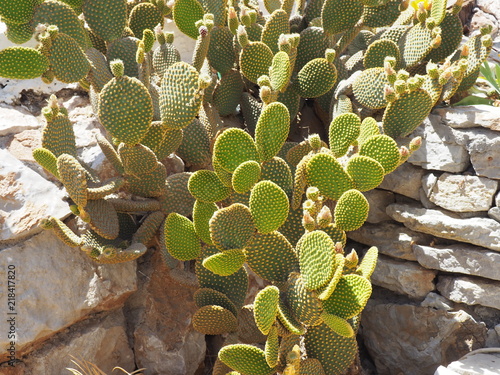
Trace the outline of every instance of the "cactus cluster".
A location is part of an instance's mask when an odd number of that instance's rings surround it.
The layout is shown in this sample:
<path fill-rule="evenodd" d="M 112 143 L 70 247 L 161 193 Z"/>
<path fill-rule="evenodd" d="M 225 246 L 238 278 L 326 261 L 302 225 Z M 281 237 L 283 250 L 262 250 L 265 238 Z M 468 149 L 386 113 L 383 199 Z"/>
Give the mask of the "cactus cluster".
<path fill-rule="evenodd" d="M 460 1 L 447 10 L 445 0 L 434 0 L 432 4 L 394 0 L 357 0 L 263 1 L 270 16 L 263 16 L 254 1 L 175 0 L 166 4 L 164 0 L 86 0 L 78 1 L 40 0 L 0 1 L 0 14 L 11 40 L 20 44 L 35 35 L 39 43 L 37 48 L 11 47 L 0 51 L 0 77 L 21 79 L 40 77 L 45 81 L 77 82 L 88 91 L 92 106 L 107 135 L 95 139 L 116 173 L 116 177 L 103 182 L 77 155 L 73 128 L 66 111 L 53 95 L 42 112 L 46 120 L 41 147 L 34 150 L 34 159 L 65 186 L 73 213 L 79 217 L 81 231 L 77 234 L 58 218 L 44 219 L 41 227 L 52 230 L 69 246 L 78 247 L 100 264 L 130 261 L 144 254 L 149 246 L 156 245 L 170 269 L 183 267 L 181 262 L 194 261 L 199 288 L 194 297 L 198 310 L 192 319 L 195 329 L 208 335 L 227 334 L 214 367 L 214 374 L 343 374 L 354 361 L 357 351 L 356 336 L 361 314 L 371 293 L 370 277 L 376 265 L 377 248 L 370 248 L 360 262 L 356 251 L 346 252 L 346 233 L 362 226 L 368 216 L 369 204 L 363 193 L 375 188 L 417 149 L 422 140 L 404 138 L 414 131 L 437 103 L 445 102 L 472 85 L 493 45 L 488 26 L 460 47 L 462 29 L 458 15 Z M 316 133 L 292 143 L 290 137 L 310 103 L 324 124 L 324 140 Z M 181 61 L 172 35 L 161 28 L 165 18 L 172 18 L 180 31 L 197 41 L 191 64 Z M 249 282 L 248 269 L 267 282 L 252 304 L 244 306 Z M 169 175 L 162 161 L 174 151 L 191 171 Z M 241 126 L 225 127 L 226 117 L 239 121 Z"/>

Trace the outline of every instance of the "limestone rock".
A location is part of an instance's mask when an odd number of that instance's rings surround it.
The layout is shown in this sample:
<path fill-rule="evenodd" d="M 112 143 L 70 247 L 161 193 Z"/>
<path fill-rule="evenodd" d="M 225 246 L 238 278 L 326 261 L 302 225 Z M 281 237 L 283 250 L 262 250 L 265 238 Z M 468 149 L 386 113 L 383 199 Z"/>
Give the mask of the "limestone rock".
<path fill-rule="evenodd" d="M 499 222 L 500 222 L 500 207 L 492 207 L 488 212 L 488 216 L 493 219 Z"/>
<path fill-rule="evenodd" d="M 416 258 L 411 245 L 416 243 L 426 245 L 431 244 L 432 237 L 425 234 L 413 231 L 401 225 L 391 222 L 383 222 L 378 224 L 365 223 L 362 227 L 354 231 L 347 232 L 348 238 L 368 246 L 377 246 L 380 253 L 397 258 L 416 261 Z"/>
<path fill-rule="evenodd" d="M 500 253 L 464 244 L 458 244 L 444 247 L 434 247 L 414 245 L 413 249 L 418 261 L 423 267 L 453 273 L 460 273 L 474 276 L 478 276 L 494 280 L 500 280 L 500 273 L 497 268 L 500 263 Z"/>
<path fill-rule="evenodd" d="M 149 258 L 142 259 L 139 268 L 140 282 L 138 291 L 126 303 L 126 316 L 131 328 L 130 334 L 134 339 L 135 362 L 139 368 L 145 368 L 144 375 L 162 374 L 177 375 L 193 375 L 204 360 L 206 351 L 205 336 L 193 329 L 191 322 L 192 317 L 197 309 L 193 301 L 194 288 L 174 280 L 162 260 L 158 251 Z"/>
<path fill-rule="evenodd" d="M 66 368 L 77 368 L 71 361 L 71 355 L 78 359 L 83 359 L 95 365 L 106 374 L 111 374 L 114 367 L 119 366 L 131 373 L 135 368 L 133 351 L 130 347 L 126 333 L 126 324 L 122 310 L 118 309 L 106 317 L 98 316 L 76 324 L 67 330 L 48 341 L 43 348 L 32 353 L 25 359 L 26 372 L 32 374 L 62 374 L 69 373 Z"/>
<path fill-rule="evenodd" d="M 493 203 L 493 198 L 498 188 L 498 182 L 484 177 L 461 175 L 456 175 L 448 173 L 444 173 L 438 177 L 431 173 L 423 177 L 422 184 L 425 193 L 429 200 L 439 206 L 448 210 L 456 212 L 467 212 L 488 211 Z"/>
<path fill-rule="evenodd" d="M 442 108 L 438 108 L 434 110 L 434 113 L 439 115 L 445 124 L 453 128 L 464 128 L 481 127 L 488 128 L 492 130 L 500 131 L 500 127 L 499 108 L 488 105 L 472 105 L 470 106 L 462 106 Z"/>
<path fill-rule="evenodd" d="M 472 353 L 457 361 L 455 361 L 448 365 L 446 369 L 453 372 L 453 374 L 462 375 L 497 375 L 500 371 L 500 354 L 497 350 L 490 353 L 486 352 L 480 352 Z"/>
<path fill-rule="evenodd" d="M 469 164 L 469 158 L 465 145 L 457 143 L 457 130 L 445 125 L 440 122 L 440 116 L 431 114 L 411 135 L 410 137 L 422 136 L 422 146 L 409 157 L 408 162 L 412 164 L 423 168 L 458 173 L 464 171 Z"/>
<path fill-rule="evenodd" d="M 446 365 L 451 362 L 460 358 L 471 350 L 483 347 L 486 337 L 486 328 L 483 323 L 476 322 L 473 318 L 464 311 L 452 312 L 425 307 L 409 305 L 399 305 L 391 303 L 380 303 L 375 300 L 370 300 L 362 316 L 362 330 L 365 344 L 371 356 L 374 360 L 379 374 L 396 375 L 426 375 L 433 374 L 437 367 L 442 364 Z"/>
<path fill-rule="evenodd" d="M 442 295 L 455 302 L 464 303 L 470 305 L 476 305 L 476 304 L 497 309 L 500 309 L 500 282 L 486 279 L 469 277 L 466 276 L 462 277 L 440 276 L 438 281 L 437 288 Z"/>
<path fill-rule="evenodd" d="M 0 241 L 13 240 L 29 236 L 41 231 L 38 226 L 41 220 L 49 216 L 54 216 L 60 218 L 67 216 L 70 212 L 67 204 L 61 200 L 65 195 L 64 191 L 60 189 L 26 166 L 6 150 L 0 148 Z"/>
<path fill-rule="evenodd" d="M 407 295 L 412 298 L 419 298 L 423 299 L 427 294 L 435 289 L 434 280 L 437 273 L 436 271 L 425 269 L 415 262 L 396 260 L 380 254 L 376 268 L 371 278 L 373 284 L 393 291 L 399 294 Z"/>
<path fill-rule="evenodd" d="M 129 295 L 136 290 L 136 263 L 132 262 L 114 265 L 97 265 L 80 250 L 66 246 L 50 231 L 43 232 L 17 245 L 3 249 L 0 253 L 0 269 L 7 270 L 9 265 L 15 267 L 15 292 L 16 298 L 14 310 L 19 318 L 17 326 L 17 348 L 19 356 L 35 348 L 54 334 L 94 313 L 114 309 L 122 305 Z M 8 335 L 0 335 L 0 363 L 4 357 Z M 3 287 L 0 291 L 0 300 L 5 301 L 5 310 L 7 306 L 7 290 Z M 4 332 L 8 332 L 6 318 L 0 321 L 0 329 Z"/>
<path fill-rule="evenodd" d="M 41 139 L 41 131 L 37 129 L 32 129 L 30 130 L 25 130 L 21 132 L 14 135 L 12 139 L 9 143 L 8 148 L 9 152 L 18 159 L 24 162 L 36 163 L 33 157 L 32 153 L 35 148 L 41 147 L 42 144 Z"/>
<path fill-rule="evenodd" d="M 439 237 L 469 243 L 500 252 L 500 223 L 493 219 L 480 217 L 470 218 L 460 218 L 453 213 L 435 209 L 426 209 L 417 205 L 401 204 L 391 204 L 387 209 L 387 212 L 393 219 L 403 223 L 407 227 L 415 231 L 418 231 Z"/>
<path fill-rule="evenodd" d="M 453 309 L 453 302 L 450 301 L 444 297 L 434 292 L 430 292 L 420 304 L 420 306 L 425 307 L 431 307 L 439 310 L 443 310 L 448 311 Z"/>
<path fill-rule="evenodd" d="M 21 132 L 25 130 L 36 129 L 42 127 L 37 118 L 30 113 L 26 110 L 20 107 L 14 107 L 4 104 L 0 104 L 0 117 L 2 120 L 0 123 L 0 137 L 12 134 Z"/>
<path fill-rule="evenodd" d="M 421 179 L 425 173 L 424 169 L 415 166 L 409 163 L 404 163 L 393 172 L 385 176 L 384 179 L 379 188 L 391 191 L 411 198 L 419 201 L 419 190 L 421 186 Z"/>
<path fill-rule="evenodd" d="M 363 193 L 367 199 L 369 203 L 369 210 L 368 217 L 366 222 L 376 224 L 385 221 L 392 219 L 386 214 L 386 207 L 390 204 L 394 203 L 395 200 L 393 192 L 375 189 Z"/>

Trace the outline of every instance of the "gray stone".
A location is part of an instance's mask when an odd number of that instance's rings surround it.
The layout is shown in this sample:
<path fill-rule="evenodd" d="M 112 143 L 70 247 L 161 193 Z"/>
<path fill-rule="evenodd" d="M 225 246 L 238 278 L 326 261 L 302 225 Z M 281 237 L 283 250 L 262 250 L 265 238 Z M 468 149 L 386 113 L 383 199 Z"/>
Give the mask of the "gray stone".
<path fill-rule="evenodd" d="M 425 307 L 431 307 L 436 309 L 448 311 L 453 309 L 453 303 L 444 297 L 434 292 L 430 292 L 420 304 L 420 306 Z"/>
<path fill-rule="evenodd" d="M 41 220 L 50 216 L 62 218 L 70 214 L 69 205 L 61 200 L 66 194 L 56 186 L 26 166 L 6 150 L 0 148 L 0 241 L 13 240 L 29 236 L 41 231 L 38 226 Z"/>
<path fill-rule="evenodd" d="M 113 309 L 123 305 L 128 296 L 136 290 L 136 262 L 111 265 L 98 265 L 79 249 L 69 247 L 63 243 L 50 231 L 43 232 L 17 245 L 4 249 L 0 253 L 0 269 L 4 270 L 5 278 L 8 267 L 15 267 L 15 306 L 11 305 L 18 318 L 17 333 L 17 350 L 20 355 L 38 346 L 52 335 L 92 314 Z M 2 288 L 0 292 L 0 301 L 5 301 L 4 312 L 7 308 L 8 289 Z M 7 335 L 0 335 L 0 347 L 2 351 L 7 347 Z M 1 319 L 0 328 L 2 332 L 8 332 L 6 319 Z M 0 363 L 5 353 L 0 352 Z"/>
<path fill-rule="evenodd" d="M 495 329 L 493 328 L 489 328 L 487 334 L 486 347 L 491 348 L 499 348 L 500 346 L 500 339 Z M 500 366 L 499 369 L 500 371 Z"/>
<path fill-rule="evenodd" d="M 392 192 L 376 189 L 362 193 L 367 198 L 369 205 L 369 210 L 368 217 L 366 222 L 376 224 L 385 221 L 392 219 L 386 214 L 386 207 L 390 204 L 394 203 L 395 200 L 394 195 Z"/>
<path fill-rule="evenodd" d="M 497 309 L 500 309 L 500 282 L 491 280 L 464 276 L 465 277 L 440 276 L 437 286 L 438 291 L 447 298 L 455 302 L 464 303 L 470 305 L 480 305 Z"/>
<path fill-rule="evenodd" d="M 426 195 L 430 201 L 441 207 L 454 212 L 467 212 L 488 211 L 493 203 L 493 199 L 498 187 L 498 182 L 484 177 L 461 175 L 455 175 L 448 173 L 444 173 L 437 178 L 432 172 L 422 178 L 422 186 Z"/>
<path fill-rule="evenodd" d="M 420 188 L 419 192 L 420 196 L 420 203 L 422 203 L 423 207 L 430 209 L 432 209 L 438 207 L 435 203 L 431 202 L 427 196 L 423 188 Z"/>
<path fill-rule="evenodd" d="M 14 107 L 4 104 L 0 104 L 0 117 L 2 120 L 0 123 L 0 137 L 20 132 L 25 130 L 36 129 L 41 127 L 41 123 L 39 123 L 38 119 L 26 110 L 19 107 Z"/>
<path fill-rule="evenodd" d="M 379 188 L 391 191 L 411 198 L 419 201 L 419 189 L 421 186 L 421 179 L 425 172 L 425 170 L 408 163 L 404 163 L 398 167 L 395 171 L 385 176 L 383 181 L 379 186 Z"/>
<path fill-rule="evenodd" d="M 470 27 L 471 31 L 475 31 L 480 30 L 480 28 L 486 25 L 491 25 L 493 28 L 492 33 L 494 37 L 498 32 L 498 25 L 495 16 L 487 12 L 485 12 L 479 8 L 475 8 L 472 18 L 470 21 Z"/>
<path fill-rule="evenodd" d="M 367 223 L 360 228 L 354 231 L 347 232 L 348 238 L 363 244 L 370 246 L 377 246 L 380 253 L 397 258 L 416 261 L 416 257 L 411 246 L 416 243 L 424 245 L 428 245 L 432 242 L 432 237 L 424 234 L 413 231 L 401 225 L 391 222 L 383 222 L 375 225 Z"/>
<path fill-rule="evenodd" d="M 423 168 L 458 173 L 464 171 L 470 163 L 468 154 L 465 145 L 458 143 L 456 137 L 457 130 L 441 123 L 439 116 L 431 114 L 411 135 L 411 137 L 422 136 L 422 146 L 409 157 L 408 162 L 412 164 Z"/>
<path fill-rule="evenodd" d="M 437 367 L 442 364 L 447 364 L 458 359 L 471 350 L 484 346 L 486 338 L 486 328 L 483 323 L 478 323 L 464 311 L 451 312 L 425 307 L 409 305 L 399 305 L 392 303 L 379 303 L 375 300 L 370 300 L 362 316 L 362 333 L 366 347 L 374 361 L 379 374 L 390 375 L 426 375 L 433 374 Z"/>
<path fill-rule="evenodd" d="M 500 192 L 496 194 L 495 199 L 495 205 L 498 207 L 500 207 Z"/>
<path fill-rule="evenodd" d="M 469 243 L 500 252 L 500 223 L 493 219 L 480 217 L 472 218 L 460 218 L 455 214 L 435 209 L 427 209 L 416 205 L 402 204 L 392 204 L 387 209 L 387 213 L 395 220 L 401 222 L 408 228 L 438 237 Z"/>
<path fill-rule="evenodd" d="M 454 273 L 458 273 L 482 277 L 494 280 L 500 280 L 500 273 L 498 269 L 500 262 L 500 253 L 463 244 L 457 244 L 444 247 L 434 247 L 414 245 L 413 249 L 419 263 L 424 267 L 441 271 Z"/>
<path fill-rule="evenodd" d="M 447 366 L 447 369 L 452 371 L 458 375 L 498 375 L 500 372 L 500 356 L 499 349 L 497 348 L 489 351 L 488 353 L 488 349 L 483 350 L 479 350 L 476 352 L 471 353 L 458 361 L 454 361 Z"/>
<path fill-rule="evenodd" d="M 48 341 L 41 349 L 31 353 L 24 362 L 27 374 L 70 374 L 65 368 L 79 368 L 71 360 L 71 356 L 78 360 L 83 359 L 95 365 L 106 374 L 111 374 L 114 367 L 119 366 L 125 370 L 131 372 L 135 369 L 134 354 L 129 345 L 126 329 L 126 324 L 122 310 L 119 309 L 104 317 L 99 315 L 83 322 L 79 323 Z"/>
<path fill-rule="evenodd" d="M 435 289 L 434 279 L 437 273 L 436 271 L 425 269 L 415 262 L 396 260 L 386 256 L 380 255 L 378 259 L 376 268 L 371 278 L 372 284 L 380 286 L 400 294 L 406 295 L 412 298 L 423 299 L 427 294 Z"/>
<path fill-rule="evenodd" d="M 481 127 L 488 128 L 492 130 L 500 131 L 500 112 L 499 108 L 488 105 L 472 105 L 470 106 L 463 106 L 440 108 L 435 109 L 433 113 L 437 114 L 441 117 L 445 124 L 453 128 L 464 128 Z"/>

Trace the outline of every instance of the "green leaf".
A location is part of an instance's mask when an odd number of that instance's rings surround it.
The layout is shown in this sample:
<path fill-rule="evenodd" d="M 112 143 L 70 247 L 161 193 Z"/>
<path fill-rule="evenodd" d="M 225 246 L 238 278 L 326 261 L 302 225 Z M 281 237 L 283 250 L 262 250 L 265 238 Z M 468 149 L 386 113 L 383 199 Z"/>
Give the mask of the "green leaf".
<path fill-rule="evenodd" d="M 488 105 L 492 105 L 493 101 L 492 100 L 487 98 L 471 95 L 467 97 L 452 105 L 455 106 L 459 106 L 476 105 L 483 104 Z"/>

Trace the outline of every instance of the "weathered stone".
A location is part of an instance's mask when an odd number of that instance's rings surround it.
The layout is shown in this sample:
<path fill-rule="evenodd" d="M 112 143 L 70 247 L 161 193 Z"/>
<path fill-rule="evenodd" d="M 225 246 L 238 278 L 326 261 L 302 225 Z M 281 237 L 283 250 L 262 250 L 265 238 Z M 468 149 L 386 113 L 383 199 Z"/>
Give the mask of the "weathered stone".
<path fill-rule="evenodd" d="M 469 277 L 466 276 L 462 277 L 440 276 L 438 281 L 437 288 L 442 295 L 455 302 L 464 303 L 470 305 L 476 305 L 476 304 L 497 309 L 500 309 L 500 282 L 486 279 Z"/>
<path fill-rule="evenodd" d="M 480 217 L 470 218 L 459 218 L 456 214 L 435 209 L 426 209 L 417 205 L 401 204 L 391 204 L 387 209 L 387 212 L 393 219 L 403 223 L 407 227 L 411 229 L 443 238 L 469 243 L 497 251 L 500 251 L 500 223 L 493 219 Z"/>
<path fill-rule="evenodd" d="M 38 226 L 41 220 L 49 216 L 54 216 L 60 218 L 67 216 L 70 212 L 67 204 L 61 200 L 65 195 L 64 191 L 60 189 L 26 166 L 6 150 L 0 148 L 0 241 L 11 240 L 29 236 L 41 231 Z"/>
<path fill-rule="evenodd" d="M 172 278 L 162 260 L 159 252 L 155 252 L 150 259 L 148 254 L 139 268 L 139 290 L 126 302 L 126 316 L 131 328 L 131 335 L 134 339 L 135 360 L 138 367 L 147 369 L 142 372 L 146 375 L 160 374 L 179 375 L 193 375 L 204 359 L 206 349 L 204 336 L 193 329 L 191 322 L 192 317 L 197 309 L 193 301 L 193 294 L 195 290 L 192 286 L 182 284 Z"/>
<path fill-rule="evenodd" d="M 15 266 L 15 306 L 12 306 L 17 314 L 17 349 L 19 356 L 34 348 L 54 334 L 94 313 L 114 309 L 122 305 L 129 295 L 136 290 L 136 262 L 112 265 L 98 265 L 89 258 L 79 249 L 69 247 L 61 242 L 50 230 L 43 232 L 17 245 L 3 249 L 0 253 L 0 266 L 7 281 L 7 270 Z M 0 363 L 4 358 L 8 340 L 6 335 L 0 335 Z M 7 309 L 8 290 L 3 287 L 0 291 L 0 300 L 5 302 L 5 309 Z M 6 319 L 1 319 L 0 328 L 2 332 L 8 332 Z"/>
<path fill-rule="evenodd" d="M 486 347 L 495 348 L 499 348 L 500 346 L 500 338 L 494 328 L 490 328 L 487 333 L 487 337 L 486 344 L 485 342 Z M 500 370 L 500 366 L 498 369 Z"/>
<path fill-rule="evenodd" d="M 354 231 L 347 232 L 348 238 L 368 246 L 377 246 L 380 253 L 397 258 L 416 261 L 416 257 L 413 252 L 412 245 L 416 243 L 424 245 L 428 245 L 432 242 L 432 237 L 425 234 L 413 231 L 401 225 L 391 222 L 383 222 L 376 225 L 367 223 L 360 228 Z"/>
<path fill-rule="evenodd" d="M 37 118 L 30 113 L 26 110 L 20 107 L 14 107 L 4 104 L 0 104 L 0 117 L 2 120 L 0 123 L 0 137 L 16 133 L 19 133 L 25 130 L 36 129 L 42 127 Z"/>
<path fill-rule="evenodd" d="M 492 130 L 500 131 L 500 127 L 499 108 L 488 105 L 473 105 L 469 106 L 463 106 L 440 108 L 435 109 L 433 113 L 440 115 L 445 124 L 453 128 L 464 128 L 481 127 L 488 128 Z"/>
<path fill-rule="evenodd" d="M 498 187 L 498 182 L 484 177 L 461 175 L 456 175 L 445 173 L 438 177 L 432 173 L 424 176 L 422 180 L 422 186 L 426 195 L 430 201 L 441 207 L 454 212 L 468 212 L 487 211 L 493 205 L 493 199 Z"/>
<path fill-rule="evenodd" d="M 371 278 L 373 284 L 393 291 L 399 294 L 407 295 L 412 298 L 424 298 L 427 294 L 435 289 L 434 279 L 437 273 L 436 271 L 425 269 L 415 262 L 396 260 L 381 254 L 378 259 L 376 268 Z"/>
<path fill-rule="evenodd" d="M 27 373 L 32 374 L 62 374 L 69 373 L 66 368 L 77 368 L 75 364 L 71 362 L 71 355 L 77 360 L 83 359 L 95 365 L 106 374 L 111 374 L 114 367 L 119 366 L 125 370 L 131 372 L 135 369 L 134 357 L 133 352 L 129 345 L 128 338 L 126 334 L 126 324 L 122 310 L 119 309 L 104 317 L 100 315 L 77 324 L 50 339 L 41 349 L 31 353 L 24 361 Z"/>
<path fill-rule="evenodd" d="M 458 375 L 498 375 L 500 372 L 500 353 L 496 352 L 486 353 L 472 353 L 459 360 L 453 362 L 447 366 L 447 369 Z"/>
<path fill-rule="evenodd" d="M 431 307 L 436 309 L 448 311 L 453 309 L 453 302 L 450 301 L 444 297 L 434 292 L 430 292 L 420 304 L 420 306 L 425 307 Z"/>
<path fill-rule="evenodd" d="M 376 365 L 379 374 L 396 375 L 426 375 L 433 374 L 437 367 L 442 364 L 447 364 L 458 359 L 471 350 L 485 346 L 486 328 L 483 323 L 477 322 L 464 311 L 452 312 L 425 307 L 409 305 L 399 305 L 391 303 L 379 303 L 375 300 L 370 300 L 362 316 L 362 330 L 365 344 Z"/>
<path fill-rule="evenodd" d="M 500 222 L 500 207 L 492 207 L 488 212 L 488 216 L 493 219 L 499 222 Z"/>
<path fill-rule="evenodd" d="M 32 153 L 33 149 L 41 146 L 41 130 L 25 130 L 21 132 L 14 135 L 8 146 L 8 151 L 14 156 L 18 159 L 24 162 L 35 162 Z"/>
<path fill-rule="evenodd" d="M 469 157 L 465 146 L 458 143 L 456 137 L 457 130 L 445 125 L 440 122 L 440 116 L 431 114 L 411 135 L 411 137 L 422 136 L 422 146 L 409 157 L 408 162 L 426 169 L 440 170 L 455 173 L 463 172 L 469 165 Z"/>
<path fill-rule="evenodd" d="M 500 207 L 500 192 L 496 194 L 495 199 L 495 205 L 498 207 Z"/>
<path fill-rule="evenodd" d="M 431 202 L 427 196 L 423 188 L 422 187 L 419 191 L 420 199 L 419 197 L 420 202 L 425 208 L 432 209 L 438 207 L 435 203 Z"/>
<path fill-rule="evenodd" d="M 385 176 L 384 179 L 379 188 L 388 190 L 411 198 L 419 201 L 419 190 L 421 186 L 421 180 L 426 171 L 409 163 L 404 163 L 393 172 Z"/>
<path fill-rule="evenodd" d="M 392 219 L 386 214 L 386 207 L 390 204 L 394 203 L 395 200 L 394 195 L 392 192 L 376 189 L 362 193 L 367 198 L 369 205 L 369 210 L 368 217 L 366 222 L 376 224 L 385 221 Z"/>
<path fill-rule="evenodd" d="M 414 245 L 413 249 L 419 263 L 424 267 L 446 272 L 459 273 L 487 278 L 494 280 L 500 280 L 500 273 L 498 269 L 500 262 L 500 253 L 463 244 L 457 244 L 444 247 L 434 247 Z"/>

